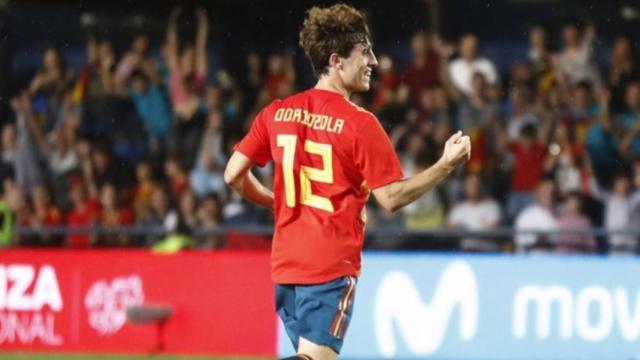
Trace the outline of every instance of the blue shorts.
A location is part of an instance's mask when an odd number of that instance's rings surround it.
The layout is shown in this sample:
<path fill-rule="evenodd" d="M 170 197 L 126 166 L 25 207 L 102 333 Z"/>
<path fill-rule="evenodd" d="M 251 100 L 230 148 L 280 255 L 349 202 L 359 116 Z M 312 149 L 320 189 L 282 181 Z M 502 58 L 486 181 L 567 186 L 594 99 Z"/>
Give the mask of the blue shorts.
<path fill-rule="evenodd" d="M 351 276 L 345 276 L 329 282 L 315 285 L 284 285 L 276 284 L 276 310 L 282 320 L 288 335 L 295 349 L 298 349 L 299 338 L 302 337 L 316 344 L 328 346 L 339 354 L 342 346 L 344 337 L 352 315 L 356 282 L 356 278 Z"/>

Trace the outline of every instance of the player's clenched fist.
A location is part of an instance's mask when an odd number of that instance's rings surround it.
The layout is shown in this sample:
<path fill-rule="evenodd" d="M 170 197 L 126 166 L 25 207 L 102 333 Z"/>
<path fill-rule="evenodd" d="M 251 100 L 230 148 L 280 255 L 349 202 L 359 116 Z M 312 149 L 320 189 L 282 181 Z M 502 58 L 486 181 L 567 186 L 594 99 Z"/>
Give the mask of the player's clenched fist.
<path fill-rule="evenodd" d="M 466 161 L 470 158 L 471 152 L 471 145 L 469 136 L 463 136 L 461 131 L 454 134 L 446 141 L 444 151 L 442 156 L 442 160 L 448 165 L 452 167 L 455 167 Z"/>

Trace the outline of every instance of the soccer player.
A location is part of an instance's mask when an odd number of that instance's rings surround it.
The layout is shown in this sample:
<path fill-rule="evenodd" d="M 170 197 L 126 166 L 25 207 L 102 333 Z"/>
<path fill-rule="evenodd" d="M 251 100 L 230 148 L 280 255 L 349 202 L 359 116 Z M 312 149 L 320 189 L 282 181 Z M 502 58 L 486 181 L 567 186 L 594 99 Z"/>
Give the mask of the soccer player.
<path fill-rule="evenodd" d="M 275 100 L 258 113 L 248 133 L 236 147 L 225 170 L 225 181 L 246 199 L 273 210 L 275 214 L 275 229 L 272 248 L 272 278 L 276 284 L 276 309 L 298 354 L 294 359 L 337 359 L 352 312 L 356 281 L 360 273 L 365 221 L 365 204 L 371 191 L 382 207 L 389 211 L 395 211 L 417 199 L 470 157 L 470 139 L 458 132 L 446 142 L 442 157 L 432 167 L 404 180 L 400 163 L 388 137 L 375 116 L 349 101 L 350 93 L 369 90 L 372 70 L 377 64 L 364 15 L 352 7 L 341 4 L 325 8 L 315 7 L 309 10 L 300 33 L 300 43 L 311 62 L 318 81 L 315 87 L 282 100 Z M 250 171 L 253 166 L 263 166 L 270 161 L 275 161 L 274 193 L 262 185 Z"/>

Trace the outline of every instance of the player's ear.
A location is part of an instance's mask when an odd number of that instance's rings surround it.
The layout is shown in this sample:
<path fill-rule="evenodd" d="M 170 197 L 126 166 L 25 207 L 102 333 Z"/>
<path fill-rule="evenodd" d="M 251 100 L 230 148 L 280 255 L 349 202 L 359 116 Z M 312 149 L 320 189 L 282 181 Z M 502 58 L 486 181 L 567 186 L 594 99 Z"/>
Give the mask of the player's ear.
<path fill-rule="evenodd" d="M 342 59 L 338 53 L 332 53 L 330 56 L 329 62 L 329 66 L 332 68 L 337 67 L 335 68 L 341 69 L 342 67 Z"/>

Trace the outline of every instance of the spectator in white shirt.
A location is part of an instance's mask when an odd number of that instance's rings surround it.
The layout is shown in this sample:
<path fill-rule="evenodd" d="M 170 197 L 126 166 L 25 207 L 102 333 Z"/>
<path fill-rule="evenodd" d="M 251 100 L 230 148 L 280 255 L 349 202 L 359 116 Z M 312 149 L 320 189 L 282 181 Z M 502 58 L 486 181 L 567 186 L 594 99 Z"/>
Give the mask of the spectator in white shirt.
<path fill-rule="evenodd" d="M 467 96 L 471 95 L 473 90 L 472 83 L 472 75 L 477 72 L 482 73 L 489 84 L 496 84 L 498 81 L 498 74 L 495 66 L 489 59 L 478 57 L 478 40 L 476 36 L 472 34 L 466 34 L 460 39 L 459 48 L 460 57 L 452 61 L 449 65 L 449 70 L 451 79 L 455 87 Z"/>
<path fill-rule="evenodd" d="M 581 32 L 577 25 L 573 23 L 568 23 L 563 27 L 562 36 L 564 48 L 557 58 L 557 64 L 565 81 L 570 85 L 574 85 L 582 81 L 586 81 L 592 84 L 596 90 L 601 89 L 602 81 L 599 73 L 593 59 L 595 36 L 595 26 L 589 25 L 584 32 Z"/>
<path fill-rule="evenodd" d="M 598 189 L 594 194 L 605 203 L 605 219 L 604 223 L 606 230 L 628 230 L 638 226 L 634 220 L 634 216 L 640 209 L 640 190 L 633 191 L 631 182 L 629 176 L 625 174 L 620 174 L 614 178 L 612 193 Z M 609 236 L 609 252 L 612 254 L 635 254 L 638 250 L 638 240 L 636 235 L 630 234 L 613 234 Z"/>
<path fill-rule="evenodd" d="M 536 189 L 536 202 L 530 205 L 520 212 L 516 218 L 515 225 L 516 231 L 554 231 L 558 229 L 558 223 L 555 216 L 554 201 L 554 181 L 547 179 L 539 183 Z M 551 242 L 549 237 L 545 234 L 518 233 L 515 237 L 515 241 L 516 251 L 520 253 L 527 252 L 542 252 L 551 250 Z"/>
<path fill-rule="evenodd" d="M 501 220 L 501 212 L 498 203 L 493 199 L 486 196 L 483 192 L 481 179 L 479 175 L 475 174 L 470 174 L 465 179 L 464 186 L 465 200 L 455 205 L 449 215 L 448 224 L 449 228 L 458 228 L 466 230 L 475 231 L 491 230 L 497 227 Z M 500 245 L 495 239 L 483 238 L 463 238 L 460 243 L 460 249 L 466 251 L 500 251 Z"/>

